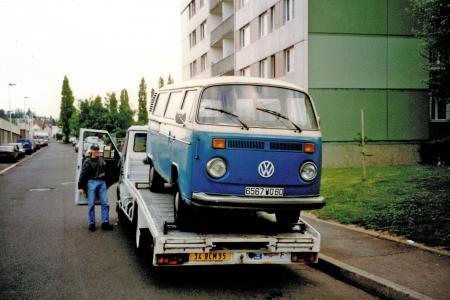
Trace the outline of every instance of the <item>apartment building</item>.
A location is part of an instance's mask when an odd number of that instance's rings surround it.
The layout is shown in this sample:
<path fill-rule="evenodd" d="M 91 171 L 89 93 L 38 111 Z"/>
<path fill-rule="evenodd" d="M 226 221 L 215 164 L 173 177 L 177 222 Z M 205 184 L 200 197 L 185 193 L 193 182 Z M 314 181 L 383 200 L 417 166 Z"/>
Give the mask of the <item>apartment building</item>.
<path fill-rule="evenodd" d="M 436 123 L 437 110 L 427 100 L 425 61 L 421 54 L 422 44 L 412 33 L 412 21 L 407 12 L 408 0 L 231 0 L 182 0 L 183 52 L 183 79 L 228 75 L 236 75 L 275 78 L 291 82 L 308 90 L 314 99 L 320 115 L 324 146 L 324 165 L 330 167 L 357 165 L 362 157 L 357 141 L 361 131 L 361 110 L 364 109 L 366 137 L 371 141 L 365 151 L 371 155 L 365 158 L 369 164 L 401 164 L 414 163 L 419 160 L 418 149 L 421 142 L 429 138 L 430 124 Z M 207 25 L 206 37 L 203 41 L 199 37 L 203 21 Z M 191 40 L 193 35 L 197 39 L 193 46 Z"/>

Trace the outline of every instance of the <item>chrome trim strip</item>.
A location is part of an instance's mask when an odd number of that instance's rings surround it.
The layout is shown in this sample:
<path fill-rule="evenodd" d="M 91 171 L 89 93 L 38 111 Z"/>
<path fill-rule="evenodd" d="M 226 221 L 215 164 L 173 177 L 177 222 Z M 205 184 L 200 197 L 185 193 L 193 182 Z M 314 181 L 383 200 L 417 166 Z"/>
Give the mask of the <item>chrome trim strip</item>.
<path fill-rule="evenodd" d="M 298 197 L 293 198 L 283 197 L 274 198 L 266 197 L 251 197 L 231 196 L 211 195 L 204 193 L 192 193 L 192 200 L 198 200 L 202 202 L 209 202 L 212 204 L 228 203 L 233 204 L 257 204 L 280 205 L 290 204 L 307 205 L 313 205 L 324 204 L 325 200 L 323 196 L 311 197 L 306 197 L 302 198 Z"/>

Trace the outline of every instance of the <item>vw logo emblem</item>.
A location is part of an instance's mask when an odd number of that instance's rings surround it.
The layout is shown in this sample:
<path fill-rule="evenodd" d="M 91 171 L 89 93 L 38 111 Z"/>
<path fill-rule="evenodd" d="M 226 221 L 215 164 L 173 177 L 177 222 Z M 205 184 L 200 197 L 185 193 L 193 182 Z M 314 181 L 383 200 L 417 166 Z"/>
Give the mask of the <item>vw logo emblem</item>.
<path fill-rule="evenodd" d="M 258 171 L 261 177 L 265 178 L 269 178 L 270 177 L 274 174 L 275 168 L 273 164 L 269 161 L 263 161 L 259 164 L 258 169 Z"/>

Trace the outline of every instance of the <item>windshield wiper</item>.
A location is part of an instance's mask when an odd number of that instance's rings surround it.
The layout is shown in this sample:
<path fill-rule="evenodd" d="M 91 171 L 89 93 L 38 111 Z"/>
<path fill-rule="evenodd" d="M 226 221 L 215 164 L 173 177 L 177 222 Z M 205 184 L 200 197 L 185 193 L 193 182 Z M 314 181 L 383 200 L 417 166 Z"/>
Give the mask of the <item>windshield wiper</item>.
<path fill-rule="evenodd" d="M 290 122 L 299 132 L 299 133 L 302 132 L 302 129 L 295 123 L 287 117 L 280 113 L 275 111 L 263 108 L 256 108 L 257 110 L 265 112 L 273 115 L 279 118 L 285 119 L 286 120 Z"/>
<path fill-rule="evenodd" d="M 236 115 L 232 113 L 221 109 L 209 107 L 204 107 L 204 109 L 206 109 L 220 112 L 227 115 L 234 117 L 246 130 L 249 130 L 249 128 L 244 122 L 240 120 L 239 116 Z"/>

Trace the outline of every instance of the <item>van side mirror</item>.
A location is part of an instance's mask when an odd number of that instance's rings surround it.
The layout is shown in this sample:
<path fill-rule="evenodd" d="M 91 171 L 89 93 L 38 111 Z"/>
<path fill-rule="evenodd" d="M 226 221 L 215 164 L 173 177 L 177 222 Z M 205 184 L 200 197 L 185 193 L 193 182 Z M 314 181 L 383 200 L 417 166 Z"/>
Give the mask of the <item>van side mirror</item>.
<path fill-rule="evenodd" d="M 181 111 L 178 111 L 175 116 L 175 121 L 177 124 L 181 124 L 184 125 L 185 123 L 186 117 L 186 113 Z"/>

